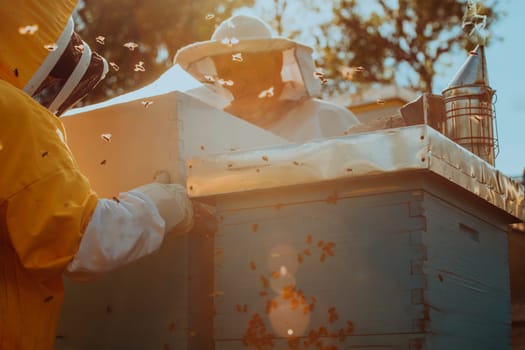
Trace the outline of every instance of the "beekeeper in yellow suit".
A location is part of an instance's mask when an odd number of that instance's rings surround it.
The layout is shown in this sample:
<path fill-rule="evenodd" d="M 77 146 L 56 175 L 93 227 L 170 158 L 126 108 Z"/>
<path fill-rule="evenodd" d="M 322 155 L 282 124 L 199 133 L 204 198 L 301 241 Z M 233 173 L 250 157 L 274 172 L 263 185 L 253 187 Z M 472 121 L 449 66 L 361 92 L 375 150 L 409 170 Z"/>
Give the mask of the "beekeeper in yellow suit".
<path fill-rule="evenodd" d="M 85 95 L 107 72 L 107 64 L 101 57 L 92 52 L 74 31 L 71 14 L 76 4 L 74 0 L 55 0 L 51 1 L 29 0 L 14 2 L 3 0 L 0 6 L 0 299 L 0 349 L 52 349 L 63 296 L 62 274 L 66 272 L 72 276 L 85 276 L 105 272 L 158 250 L 166 232 L 174 230 L 188 231 L 192 224 L 192 206 L 181 185 L 152 183 L 119 195 L 115 200 L 100 199 L 90 187 L 88 180 L 81 174 L 64 140 L 64 129 L 57 116 Z"/>
<path fill-rule="evenodd" d="M 322 75 L 316 71 L 311 56 L 312 52 L 311 48 L 285 38 L 273 37 L 268 25 L 256 17 L 238 15 L 227 19 L 218 26 L 209 41 L 199 42 L 183 47 L 177 52 L 174 61 L 198 80 L 204 83 L 207 87 L 189 91 L 189 94 L 286 139 L 293 142 L 303 142 L 314 139 L 335 136 L 342 136 L 347 129 L 360 122 L 348 109 L 316 98 L 320 95 Z"/>

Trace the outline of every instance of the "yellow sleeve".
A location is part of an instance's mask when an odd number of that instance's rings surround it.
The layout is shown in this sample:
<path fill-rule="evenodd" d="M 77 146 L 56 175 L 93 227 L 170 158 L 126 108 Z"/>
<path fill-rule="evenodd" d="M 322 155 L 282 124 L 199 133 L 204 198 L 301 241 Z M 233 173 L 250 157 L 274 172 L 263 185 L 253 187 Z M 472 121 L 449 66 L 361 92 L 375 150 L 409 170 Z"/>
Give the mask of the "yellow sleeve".
<path fill-rule="evenodd" d="M 71 153 L 64 141 L 64 130 L 60 120 L 23 92 L 0 80 L 0 203 L 6 207 L 5 217 L 0 219 L 6 223 L 7 236 L 22 265 L 27 269 L 51 274 L 36 277 L 41 280 L 63 271 L 78 249 L 81 237 L 98 200 L 88 181 L 79 171 Z"/>
<path fill-rule="evenodd" d="M 80 240 L 98 200 L 85 178 L 75 169 L 60 169 L 60 170 L 40 180 L 25 188 L 9 199 L 7 206 L 6 220 L 11 242 L 23 266 L 27 269 L 37 272 L 44 279 L 46 274 L 53 275 L 62 273 L 78 251 Z"/>

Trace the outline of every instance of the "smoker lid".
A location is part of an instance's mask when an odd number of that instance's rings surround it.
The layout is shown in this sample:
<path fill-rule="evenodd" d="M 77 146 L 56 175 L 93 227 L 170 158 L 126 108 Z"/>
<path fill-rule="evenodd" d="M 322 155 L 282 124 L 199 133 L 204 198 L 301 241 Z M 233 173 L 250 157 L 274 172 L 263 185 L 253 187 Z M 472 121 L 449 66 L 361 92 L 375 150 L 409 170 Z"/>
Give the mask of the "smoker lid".
<path fill-rule="evenodd" d="M 444 91 L 453 88 L 461 87 L 467 85 L 483 85 L 489 87 L 485 51 L 483 46 L 478 45 L 475 49 L 470 52 L 468 57 Z"/>

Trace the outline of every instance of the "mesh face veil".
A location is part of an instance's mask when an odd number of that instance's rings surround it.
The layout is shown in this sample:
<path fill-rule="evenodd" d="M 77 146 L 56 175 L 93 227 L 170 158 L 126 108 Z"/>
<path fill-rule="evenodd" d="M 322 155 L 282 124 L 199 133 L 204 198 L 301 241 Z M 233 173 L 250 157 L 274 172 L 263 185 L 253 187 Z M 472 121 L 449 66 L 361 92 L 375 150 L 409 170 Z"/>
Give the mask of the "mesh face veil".
<path fill-rule="evenodd" d="M 311 57 L 312 49 L 299 43 L 281 37 L 273 37 L 267 25 L 259 19 L 254 17 L 239 15 L 231 18 L 221 23 L 212 35 L 211 40 L 195 43 L 180 49 L 175 56 L 174 62 L 178 64 L 195 78 L 204 83 L 217 83 L 221 81 L 218 72 L 222 70 L 217 64 L 213 57 L 223 55 L 239 55 L 258 54 L 263 55 L 276 52 L 282 53 L 281 82 L 286 88 L 279 98 L 287 100 L 296 100 L 305 97 L 316 97 L 320 95 L 321 86 L 318 80 L 314 76 L 315 68 Z M 228 64 L 235 64 L 232 59 Z"/>
<path fill-rule="evenodd" d="M 83 97 L 104 77 L 108 70 L 107 62 L 99 55 L 91 51 L 89 47 L 74 31 L 74 26 L 71 14 L 76 4 L 75 0 L 42 1 L 32 0 L 26 0 L 21 4 L 10 6 L 1 6 L 0 11 L 0 40 L 2 44 L 0 48 L 0 78 L 23 90 L 57 115 L 61 114 Z"/>
<path fill-rule="evenodd" d="M 28 84 L 24 87 L 24 91 L 33 97 L 37 101 L 57 115 L 60 115 L 75 104 L 97 85 L 105 76 L 108 71 L 108 65 L 105 59 L 90 50 L 89 46 L 72 30 L 72 20 L 70 20 L 67 27 L 60 39 L 66 34 L 60 55 L 51 55 L 47 58 Z"/>

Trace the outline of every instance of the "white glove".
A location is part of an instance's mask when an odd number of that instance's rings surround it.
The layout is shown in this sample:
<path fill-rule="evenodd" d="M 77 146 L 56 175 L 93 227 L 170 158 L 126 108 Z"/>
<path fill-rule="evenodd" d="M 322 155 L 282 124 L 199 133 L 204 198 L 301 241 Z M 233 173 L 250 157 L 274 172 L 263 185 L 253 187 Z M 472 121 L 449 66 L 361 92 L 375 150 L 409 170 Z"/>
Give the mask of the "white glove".
<path fill-rule="evenodd" d="M 171 184 L 154 182 L 139 187 L 129 192 L 139 192 L 147 196 L 155 205 L 160 215 L 165 222 L 165 232 L 168 233 L 175 231 L 178 233 L 186 233 L 190 231 L 193 226 L 193 210 L 192 203 L 187 195 L 186 188 L 179 184 Z"/>

